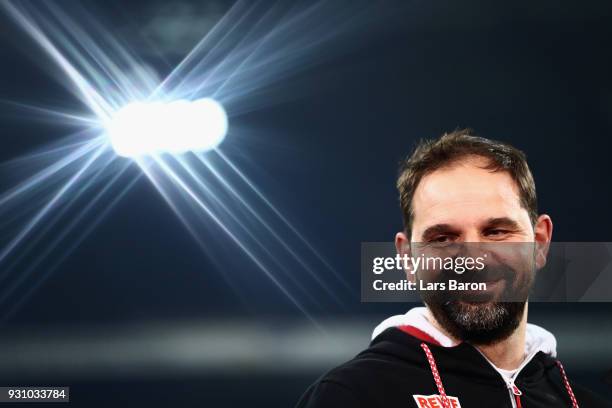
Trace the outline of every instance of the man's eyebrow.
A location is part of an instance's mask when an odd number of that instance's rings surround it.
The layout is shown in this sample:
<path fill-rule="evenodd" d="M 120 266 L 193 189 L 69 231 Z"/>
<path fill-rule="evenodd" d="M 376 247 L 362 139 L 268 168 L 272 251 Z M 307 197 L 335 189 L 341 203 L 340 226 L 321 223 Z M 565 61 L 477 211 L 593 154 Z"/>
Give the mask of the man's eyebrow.
<path fill-rule="evenodd" d="M 519 229 L 520 227 L 519 223 L 512 219 L 507 217 L 497 217 L 495 218 L 489 218 L 484 224 L 487 228 L 504 227 L 514 229 Z"/>
<path fill-rule="evenodd" d="M 437 234 L 447 233 L 451 231 L 455 231 L 455 227 L 454 229 L 450 224 L 446 224 L 442 223 L 443 224 L 436 224 L 429 227 L 423 231 L 422 235 L 423 239 Z"/>

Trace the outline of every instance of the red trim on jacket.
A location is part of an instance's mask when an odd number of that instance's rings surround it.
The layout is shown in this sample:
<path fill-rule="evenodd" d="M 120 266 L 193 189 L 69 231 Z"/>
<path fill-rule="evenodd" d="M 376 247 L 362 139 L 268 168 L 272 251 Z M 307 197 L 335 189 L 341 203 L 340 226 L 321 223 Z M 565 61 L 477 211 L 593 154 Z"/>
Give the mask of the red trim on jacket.
<path fill-rule="evenodd" d="M 425 332 L 413 326 L 407 325 L 403 325 L 401 326 L 397 326 L 397 328 L 406 333 L 422 341 L 424 341 L 434 345 L 441 346 L 441 344 L 434 338 Z"/>

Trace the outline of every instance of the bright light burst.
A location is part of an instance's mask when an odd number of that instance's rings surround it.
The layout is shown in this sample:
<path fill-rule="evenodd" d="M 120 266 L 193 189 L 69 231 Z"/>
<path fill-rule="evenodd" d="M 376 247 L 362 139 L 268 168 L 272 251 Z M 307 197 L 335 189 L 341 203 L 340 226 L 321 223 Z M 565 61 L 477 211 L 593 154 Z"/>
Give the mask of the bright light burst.
<path fill-rule="evenodd" d="M 313 308 L 321 307 L 323 297 L 308 291 L 309 282 L 316 284 L 334 302 L 341 304 L 335 285 L 350 290 L 333 269 L 298 230 L 221 148 L 232 150 L 232 138 L 241 130 L 230 128 L 227 141 L 220 145 L 228 131 L 228 118 L 283 101 L 261 92 L 277 81 L 319 61 L 343 46 L 334 42 L 352 29 L 363 26 L 369 13 L 351 3 L 319 2 L 304 8 L 278 1 L 273 7 L 257 2 L 237 1 L 196 46 L 163 80 L 159 80 L 154 70 L 100 21 L 74 2 L 4 1 L 0 5 L 16 25 L 31 38 L 54 64 L 59 81 L 83 102 L 86 112 L 78 113 L 14 102 L 26 110 L 30 117 L 40 116 L 61 123 L 81 126 L 82 130 L 44 149 L 6 164 L 38 168 L 31 176 L 0 196 L 0 213 L 11 221 L 3 225 L 12 232 L 0 252 L 0 306 L 7 316 L 14 312 L 101 220 L 136 181 L 140 174 L 146 175 L 202 248 L 219 267 L 219 272 L 240 296 L 241 286 L 224 268 L 228 242 L 254 265 L 300 310 L 310 318 Z M 132 163 L 116 155 L 131 157 L 141 170 L 136 173 L 128 171 Z M 41 264 L 46 265 L 43 275 L 33 275 Z M 51 255 L 58 252 L 54 262 L 49 262 Z"/>
<path fill-rule="evenodd" d="M 193 101 L 179 100 L 166 103 L 158 102 L 134 102 L 122 108 L 104 125 L 113 148 L 117 154 L 126 157 L 135 157 L 163 153 L 178 154 L 188 152 L 201 152 L 213 149 L 219 145 L 226 135 L 228 124 L 226 113 L 222 106 L 210 97 Z"/>

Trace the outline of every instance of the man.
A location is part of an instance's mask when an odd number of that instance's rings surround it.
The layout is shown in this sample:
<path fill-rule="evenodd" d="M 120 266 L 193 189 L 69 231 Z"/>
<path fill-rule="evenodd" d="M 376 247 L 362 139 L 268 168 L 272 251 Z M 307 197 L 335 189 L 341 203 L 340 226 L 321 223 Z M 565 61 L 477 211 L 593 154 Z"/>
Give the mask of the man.
<path fill-rule="evenodd" d="M 422 408 L 479 407 L 597 407 L 610 405 L 569 380 L 562 365 L 556 358 L 556 340 L 550 332 L 527 322 L 527 297 L 533 281 L 531 273 L 545 264 L 553 227 L 549 215 L 538 215 L 535 184 L 523 153 L 512 146 L 472 135 L 466 129 L 446 134 L 436 140 L 421 143 L 405 162 L 397 181 L 405 229 L 394 237 L 397 251 L 400 255 L 415 253 L 415 249 L 478 244 L 510 247 L 531 244 L 534 269 L 507 262 L 488 266 L 480 277 L 493 284 L 485 298 L 472 299 L 458 295 L 450 297 L 432 292 L 421 292 L 425 306 L 412 309 L 407 314 L 388 318 L 375 329 L 370 347 L 348 362 L 330 371 L 306 391 L 297 407 L 307 408 L 342 407 L 418 407 Z M 514 293 L 517 297 L 509 298 L 507 293 Z M 407 276 L 414 280 L 418 273 Z"/>

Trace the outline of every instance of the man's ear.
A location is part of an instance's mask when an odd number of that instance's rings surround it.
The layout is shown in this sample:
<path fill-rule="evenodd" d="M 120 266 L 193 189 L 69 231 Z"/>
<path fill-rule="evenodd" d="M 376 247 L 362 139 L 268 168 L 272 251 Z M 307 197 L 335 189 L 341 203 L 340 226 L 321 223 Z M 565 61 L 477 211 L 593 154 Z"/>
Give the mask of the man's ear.
<path fill-rule="evenodd" d="M 398 232 L 395 237 L 395 242 L 396 252 L 402 257 L 406 254 L 409 258 L 411 255 L 410 240 L 405 232 Z M 410 270 L 404 270 L 408 281 L 414 281 L 415 274 Z"/>
<path fill-rule="evenodd" d="M 539 216 L 534 227 L 534 240 L 536 244 L 536 268 L 539 269 L 543 268 L 546 264 L 547 258 L 552 237 L 553 226 L 551 218 L 547 215 L 544 214 Z"/>

